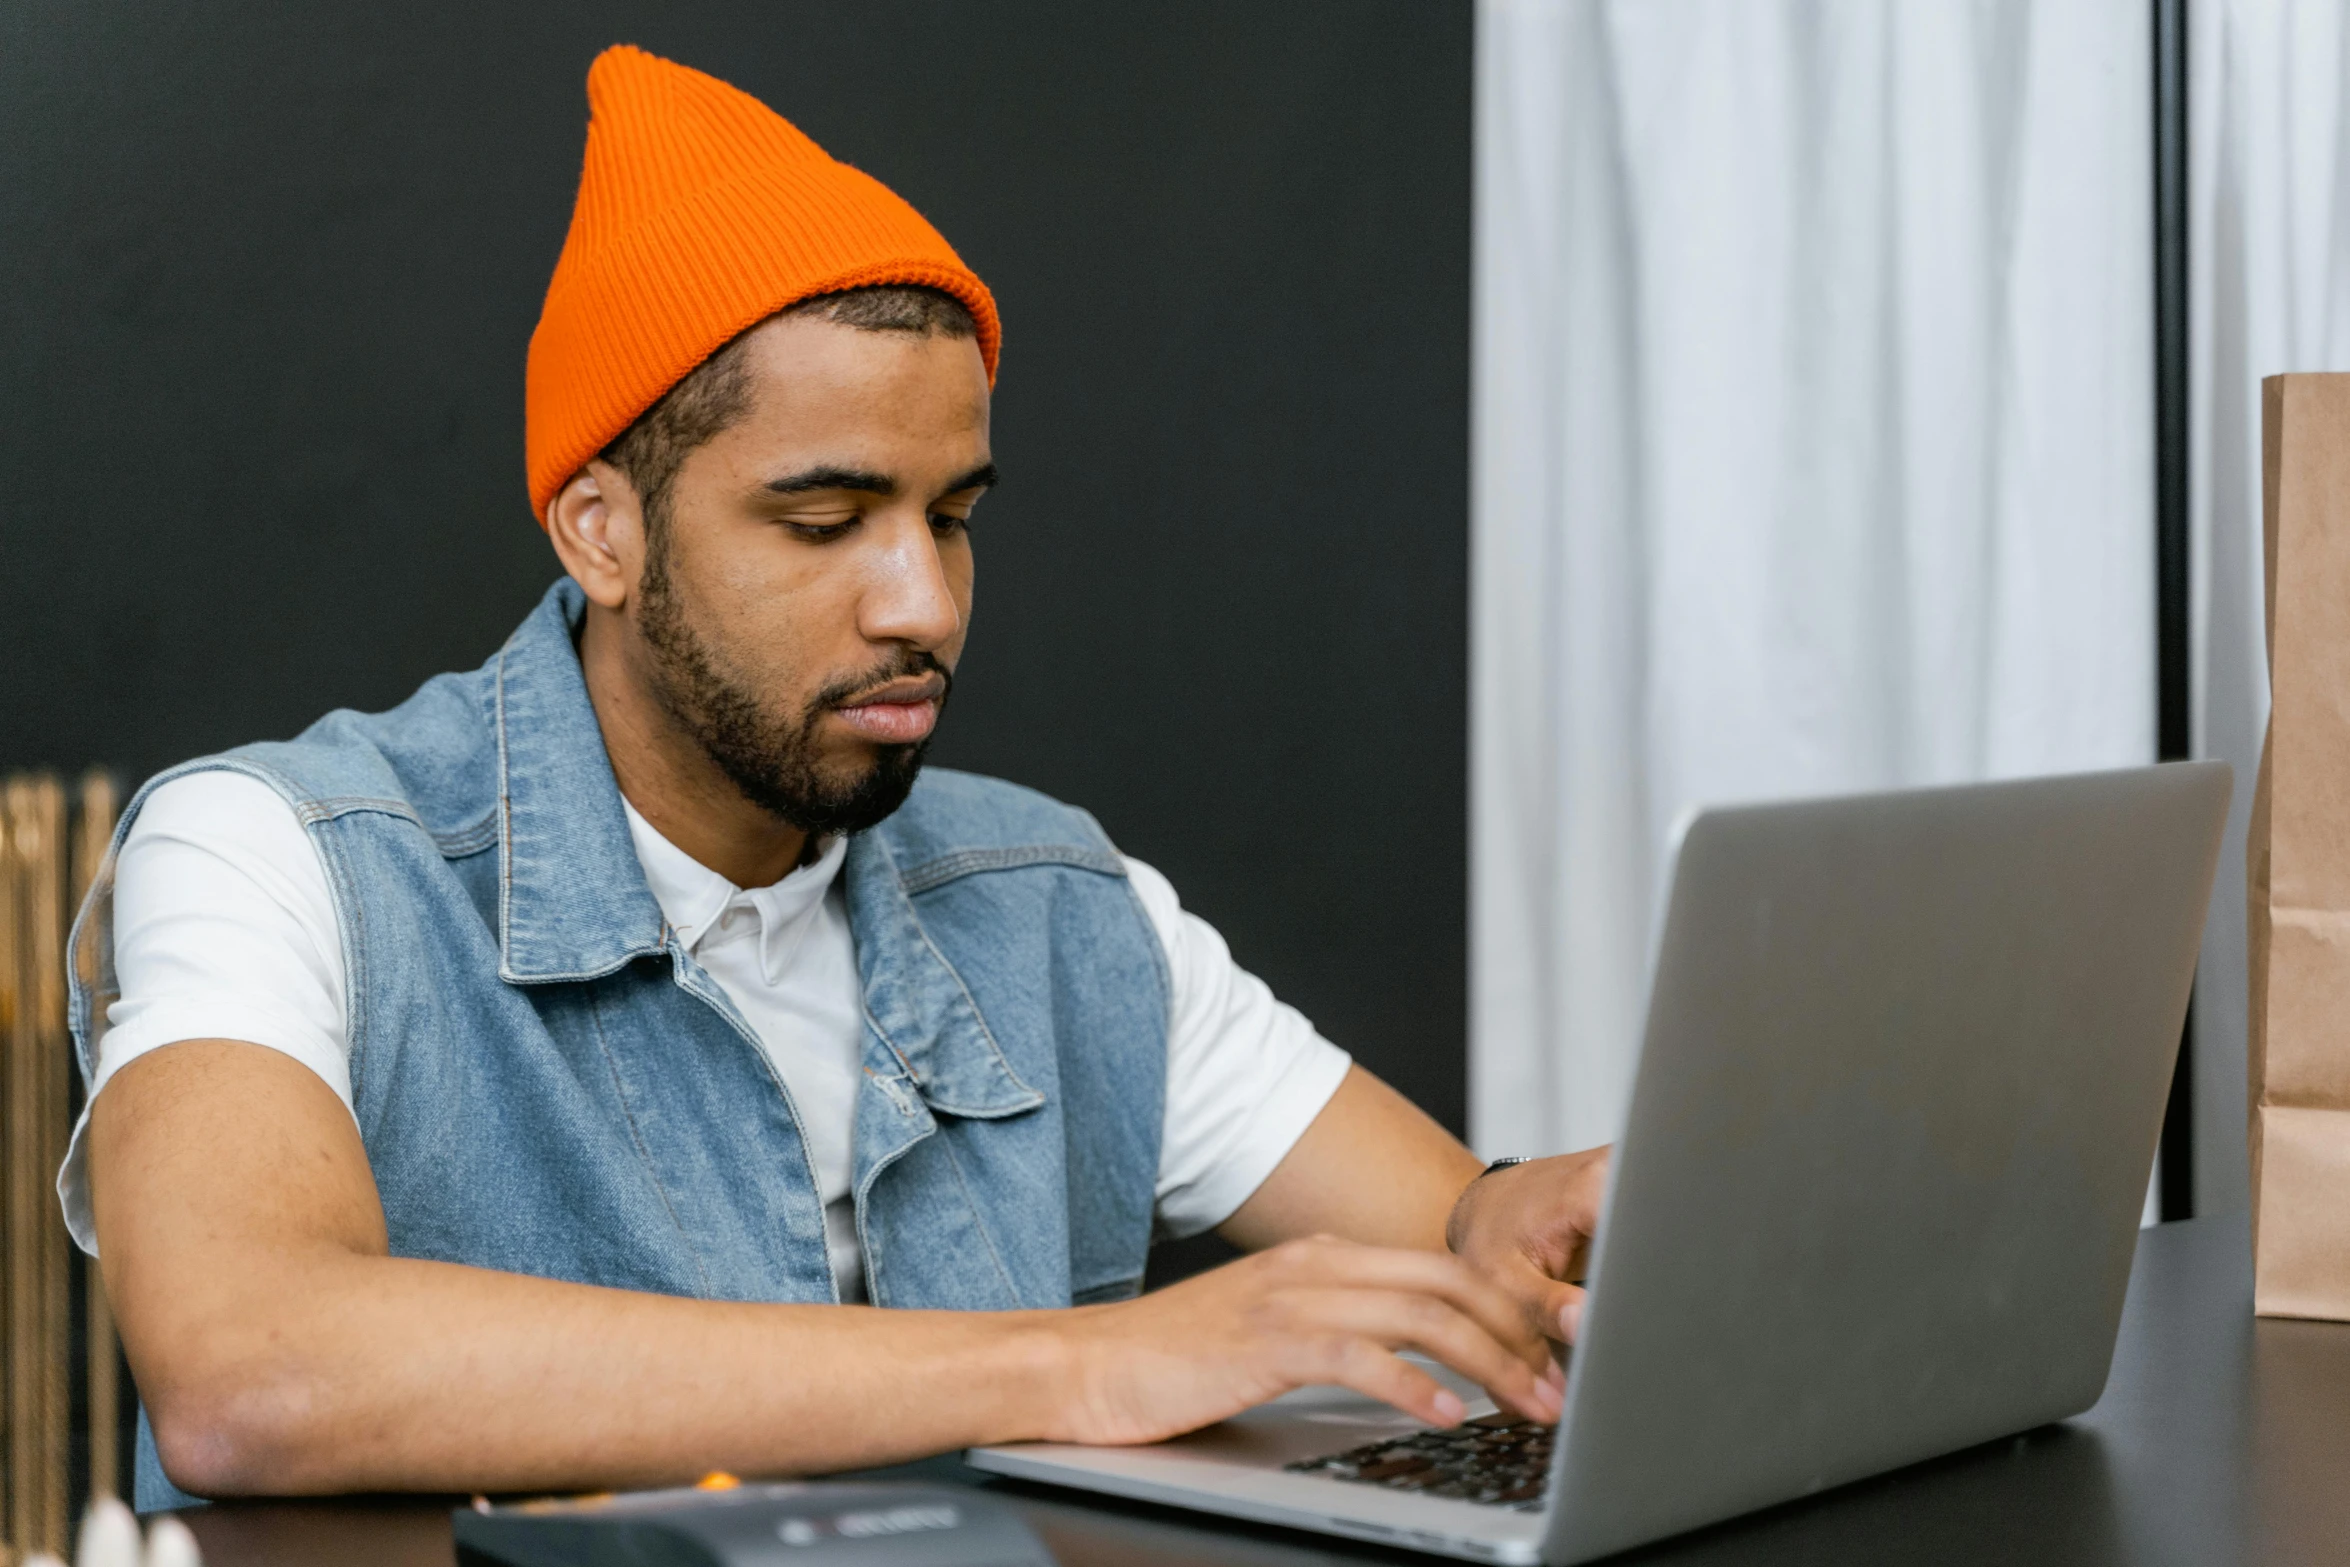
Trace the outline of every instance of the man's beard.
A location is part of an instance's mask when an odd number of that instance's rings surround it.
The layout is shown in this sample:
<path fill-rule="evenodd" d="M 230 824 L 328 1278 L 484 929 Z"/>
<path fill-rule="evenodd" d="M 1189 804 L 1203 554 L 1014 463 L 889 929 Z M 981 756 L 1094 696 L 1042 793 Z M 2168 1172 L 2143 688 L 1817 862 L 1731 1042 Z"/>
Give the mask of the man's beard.
<path fill-rule="evenodd" d="M 821 766 L 819 725 L 834 707 L 891 679 L 937 673 L 951 690 L 952 674 L 928 652 L 905 647 L 879 668 L 828 684 L 810 700 L 796 720 L 777 716 L 722 665 L 694 628 L 670 581 L 663 552 L 656 549 L 641 582 L 640 630 L 651 653 L 656 696 L 673 719 L 694 738 L 745 798 L 811 838 L 858 832 L 877 824 L 903 805 L 921 769 L 928 743 L 875 745 L 873 763 L 851 778 L 827 778 Z"/>

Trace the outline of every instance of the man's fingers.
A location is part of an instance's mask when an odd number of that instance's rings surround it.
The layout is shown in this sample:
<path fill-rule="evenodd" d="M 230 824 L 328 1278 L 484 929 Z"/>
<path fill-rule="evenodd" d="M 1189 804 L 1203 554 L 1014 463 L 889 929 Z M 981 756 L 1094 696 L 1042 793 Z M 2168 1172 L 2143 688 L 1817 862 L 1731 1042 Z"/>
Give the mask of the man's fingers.
<path fill-rule="evenodd" d="M 1483 1386 L 1497 1401 L 1532 1419 L 1551 1421 L 1558 1417 L 1560 1388 L 1547 1376 L 1553 1363 L 1546 1358 L 1538 1370 L 1494 1338 L 1478 1321 L 1441 1299 L 1430 1294 L 1357 1288 L 1298 1290 L 1287 1303 L 1315 1328 L 1334 1328 L 1354 1339 L 1373 1341 L 1388 1348 L 1408 1344 Z"/>
<path fill-rule="evenodd" d="M 1583 1286 L 1556 1280 L 1543 1273 L 1529 1261 L 1510 1268 L 1506 1283 L 1519 1298 L 1524 1310 L 1547 1339 L 1561 1343 L 1573 1343 L 1579 1327 L 1585 1294 Z"/>
<path fill-rule="evenodd" d="M 1301 1266 L 1316 1283 L 1435 1296 L 1476 1321 L 1491 1337 L 1538 1375 L 1550 1364 L 1549 1334 L 1532 1327 L 1522 1306 L 1507 1291 L 1455 1257 L 1441 1253 L 1357 1246 L 1341 1242 L 1317 1242 L 1300 1249 Z"/>
<path fill-rule="evenodd" d="M 1587 1293 L 1583 1286 L 1545 1280 L 1538 1308 L 1546 1325 L 1546 1333 L 1562 1344 L 1572 1344 L 1578 1336 Z"/>
<path fill-rule="evenodd" d="M 1590 1244 L 1597 1227 L 1596 1200 L 1583 1200 L 1578 1193 L 1568 1192 L 1541 1213 L 1522 1240 L 1548 1272 L 1565 1279 L 1580 1279 L 1588 1264 Z"/>
<path fill-rule="evenodd" d="M 1435 1427 L 1458 1425 L 1466 1415 L 1465 1402 L 1431 1376 L 1367 1339 L 1347 1339 L 1333 1362 L 1317 1380 L 1327 1380 L 1379 1400 Z"/>

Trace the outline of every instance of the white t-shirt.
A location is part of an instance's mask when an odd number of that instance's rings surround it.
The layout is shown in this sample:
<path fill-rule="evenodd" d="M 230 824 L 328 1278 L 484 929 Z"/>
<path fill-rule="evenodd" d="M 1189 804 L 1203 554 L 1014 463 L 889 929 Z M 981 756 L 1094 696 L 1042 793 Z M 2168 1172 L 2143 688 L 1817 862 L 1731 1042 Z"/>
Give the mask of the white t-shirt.
<path fill-rule="evenodd" d="M 119 998 L 109 1007 L 90 1098 L 129 1060 L 177 1041 L 222 1037 L 274 1048 L 311 1068 L 348 1107 L 352 1104 L 339 921 L 323 863 L 293 809 L 272 788 L 242 773 L 209 770 L 172 781 L 147 799 L 116 864 L 114 936 Z M 825 1212 L 830 1260 L 844 1301 L 862 1298 L 862 1265 L 853 1219 L 851 1134 L 862 1047 L 862 993 L 839 875 L 845 840 L 768 888 L 739 889 L 664 838 L 630 806 L 627 820 L 648 885 L 680 941 L 738 1007 L 792 1096 Z M 1155 1201 L 1159 1231 L 1172 1237 L 1204 1231 L 1228 1218 L 1270 1174 L 1339 1086 L 1350 1059 L 1236 963 L 1212 926 L 1183 910 L 1171 885 L 1147 864 L 1126 860 L 1132 883 L 1167 957 L 1171 986 L 1164 1129 Z M 84 1164 L 84 1111 L 58 1182 L 69 1228 L 84 1251 L 96 1252 Z"/>

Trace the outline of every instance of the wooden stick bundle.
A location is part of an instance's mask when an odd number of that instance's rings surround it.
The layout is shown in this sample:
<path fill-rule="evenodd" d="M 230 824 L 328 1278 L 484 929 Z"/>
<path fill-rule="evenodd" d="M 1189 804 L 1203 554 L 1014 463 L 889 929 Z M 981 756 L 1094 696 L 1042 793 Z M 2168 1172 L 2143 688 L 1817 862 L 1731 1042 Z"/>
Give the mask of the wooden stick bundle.
<path fill-rule="evenodd" d="M 0 1276 L 0 1360 L 7 1388 L 0 1400 L 0 1563 L 40 1549 L 62 1555 L 70 1544 L 76 1478 L 108 1494 L 118 1483 L 117 1348 L 94 1268 L 86 1270 L 65 1231 L 54 1188 L 81 1094 L 67 1027 L 67 942 L 74 911 L 102 862 L 115 815 L 113 786 L 99 774 L 83 781 L 80 812 L 69 811 L 67 791 L 53 775 L 30 774 L 0 780 Z M 78 1334 L 73 1303 L 79 1291 L 86 1306 Z M 76 1431 L 76 1402 L 87 1415 Z"/>

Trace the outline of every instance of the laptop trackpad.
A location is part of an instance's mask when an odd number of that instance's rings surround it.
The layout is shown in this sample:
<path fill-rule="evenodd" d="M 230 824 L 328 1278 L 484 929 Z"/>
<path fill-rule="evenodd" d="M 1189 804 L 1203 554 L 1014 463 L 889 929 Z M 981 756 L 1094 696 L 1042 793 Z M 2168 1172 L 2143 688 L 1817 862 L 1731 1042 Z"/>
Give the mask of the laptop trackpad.
<path fill-rule="evenodd" d="M 1428 1429 L 1425 1423 L 1382 1402 L 1344 1387 L 1305 1387 L 1213 1425 L 1157 1445 L 1170 1455 L 1272 1469 Z M 1405 1357 L 1455 1391 L 1468 1405 L 1467 1418 L 1491 1412 L 1494 1406 L 1474 1384 L 1431 1362 L 1414 1355 Z"/>

